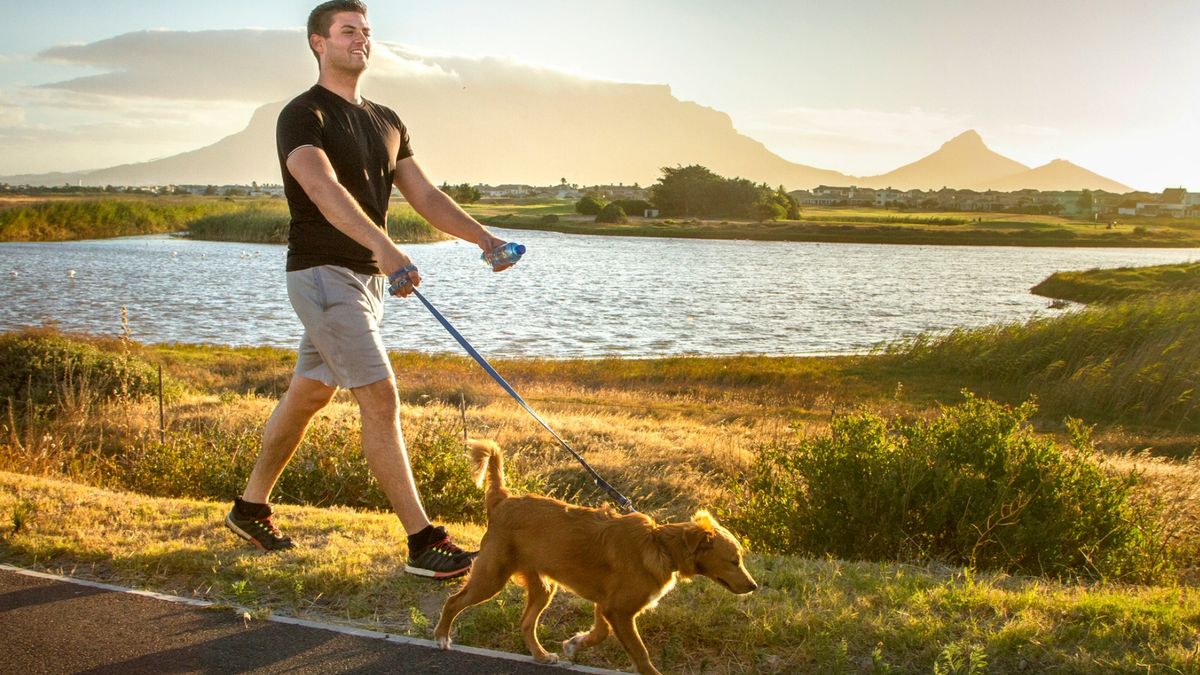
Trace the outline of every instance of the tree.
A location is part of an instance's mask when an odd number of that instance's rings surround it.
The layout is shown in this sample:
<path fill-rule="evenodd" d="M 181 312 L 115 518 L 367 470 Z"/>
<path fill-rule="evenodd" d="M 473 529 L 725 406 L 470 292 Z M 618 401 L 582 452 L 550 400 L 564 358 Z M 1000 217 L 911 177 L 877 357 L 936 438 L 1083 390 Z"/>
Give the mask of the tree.
<path fill-rule="evenodd" d="M 784 218 L 799 218 L 799 203 L 781 188 L 774 190 L 765 184 L 756 184 L 744 178 L 724 178 L 702 166 L 694 165 L 688 167 L 662 168 L 663 176 L 651 190 L 653 203 L 664 216 L 688 216 L 769 219 Z"/>
<path fill-rule="evenodd" d="M 218 194 L 216 186 L 212 185 L 207 185 L 205 189 L 203 194 L 206 196 L 214 196 Z"/>
<path fill-rule="evenodd" d="M 466 183 L 452 186 L 444 182 L 440 188 L 442 192 L 447 193 L 456 203 L 463 204 L 467 204 L 476 202 L 481 198 L 481 194 L 477 188 Z"/>
<path fill-rule="evenodd" d="M 688 216 L 706 214 L 712 211 L 715 193 L 724 180 L 702 165 L 693 165 L 686 167 L 662 167 L 663 175 L 651 189 L 652 201 L 664 216 Z"/>
<path fill-rule="evenodd" d="M 575 208 L 576 212 L 582 215 L 598 215 L 607 204 L 595 195 L 588 194 L 583 197 L 576 203 Z"/>
<path fill-rule="evenodd" d="M 1089 189 L 1084 189 L 1077 200 L 1077 205 L 1080 211 L 1086 211 L 1090 212 L 1093 208 L 1095 203 L 1093 194 Z"/>

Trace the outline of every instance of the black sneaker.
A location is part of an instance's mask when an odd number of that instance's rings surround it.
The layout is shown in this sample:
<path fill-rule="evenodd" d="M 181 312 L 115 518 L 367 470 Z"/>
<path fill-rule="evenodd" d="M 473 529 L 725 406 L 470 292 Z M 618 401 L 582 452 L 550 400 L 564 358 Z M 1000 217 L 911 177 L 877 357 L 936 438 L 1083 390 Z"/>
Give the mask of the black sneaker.
<path fill-rule="evenodd" d="M 477 553 L 465 551 L 450 541 L 448 534 L 440 526 L 434 529 L 434 534 L 431 538 L 433 543 L 410 553 L 405 569 L 406 573 L 437 579 L 448 579 L 464 575 L 470 571 L 473 560 Z"/>
<path fill-rule="evenodd" d="M 279 529 L 272 523 L 272 512 L 269 506 L 265 507 L 264 515 L 253 517 L 241 515 L 236 504 L 227 515 L 225 521 L 226 526 L 238 536 L 265 551 L 290 550 L 296 546 L 289 537 L 283 535 Z"/>

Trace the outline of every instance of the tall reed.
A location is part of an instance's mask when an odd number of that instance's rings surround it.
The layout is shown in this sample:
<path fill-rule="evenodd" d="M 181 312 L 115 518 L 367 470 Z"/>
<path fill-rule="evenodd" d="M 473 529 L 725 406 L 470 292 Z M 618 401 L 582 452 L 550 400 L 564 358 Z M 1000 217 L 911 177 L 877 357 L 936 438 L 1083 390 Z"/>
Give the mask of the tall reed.
<path fill-rule="evenodd" d="M 1036 395 L 1043 410 L 1083 418 L 1091 422 L 1121 422 L 1194 431 L 1200 430 L 1199 393 L 1200 367 L 1200 291 L 1134 298 L 1110 305 L 1091 307 L 1067 315 L 975 329 L 960 329 L 941 336 L 922 336 L 884 350 L 898 366 L 969 375 L 987 381 L 1016 385 L 1026 393 Z"/>

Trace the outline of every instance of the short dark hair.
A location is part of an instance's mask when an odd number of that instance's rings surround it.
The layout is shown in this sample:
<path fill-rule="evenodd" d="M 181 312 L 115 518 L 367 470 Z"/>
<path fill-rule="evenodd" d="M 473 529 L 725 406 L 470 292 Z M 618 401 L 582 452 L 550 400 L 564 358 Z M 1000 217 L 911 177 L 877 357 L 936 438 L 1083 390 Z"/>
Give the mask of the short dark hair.
<path fill-rule="evenodd" d="M 360 0 L 329 0 L 318 5 L 310 13 L 307 24 L 306 40 L 309 40 L 310 50 L 312 49 L 310 39 L 313 34 L 329 37 L 334 14 L 341 12 L 354 12 L 367 17 L 367 5 Z M 314 57 L 319 59 L 319 55 L 313 49 Z"/>

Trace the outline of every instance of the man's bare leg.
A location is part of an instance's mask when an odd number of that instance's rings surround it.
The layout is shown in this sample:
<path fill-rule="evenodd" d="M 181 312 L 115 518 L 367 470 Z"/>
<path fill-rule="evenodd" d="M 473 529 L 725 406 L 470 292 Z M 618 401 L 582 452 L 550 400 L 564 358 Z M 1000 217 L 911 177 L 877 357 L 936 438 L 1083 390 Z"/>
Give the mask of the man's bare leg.
<path fill-rule="evenodd" d="M 242 498 L 246 502 L 265 504 L 284 469 L 294 454 L 313 416 L 329 403 L 336 390 L 320 382 L 295 374 L 286 393 L 273 412 L 264 429 L 262 446 Z"/>
<path fill-rule="evenodd" d="M 412 473 L 400 426 L 399 405 L 394 379 L 386 379 L 351 390 L 358 401 L 361 413 L 363 451 L 369 466 L 409 536 L 419 533 L 431 524 L 422 506 Z"/>

